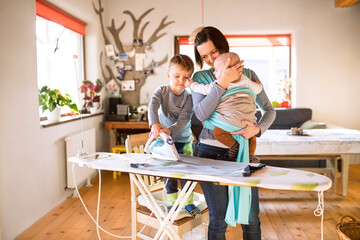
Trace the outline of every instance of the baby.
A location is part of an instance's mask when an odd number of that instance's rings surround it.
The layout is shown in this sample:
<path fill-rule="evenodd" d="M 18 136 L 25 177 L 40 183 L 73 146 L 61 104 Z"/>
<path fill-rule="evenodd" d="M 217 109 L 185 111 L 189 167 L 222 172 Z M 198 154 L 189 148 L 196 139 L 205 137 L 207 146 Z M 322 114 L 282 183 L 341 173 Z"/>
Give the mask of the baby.
<path fill-rule="evenodd" d="M 255 114 L 256 110 L 255 97 L 245 91 L 241 91 L 229 95 L 222 100 L 217 107 L 216 110 L 219 114 L 219 118 L 240 128 L 247 127 L 241 120 L 247 120 L 255 123 L 256 119 Z M 213 135 L 218 141 L 230 148 L 228 155 L 230 159 L 234 159 L 237 155 L 239 148 L 239 143 L 234 139 L 230 133 L 216 126 L 213 131 Z M 240 58 L 237 54 L 230 52 L 224 53 L 217 57 L 214 63 L 215 74 L 215 78 L 219 79 L 222 73 L 224 67 L 228 59 L 230 59 L 230 67 L 240 62 Z M 255 82 L 251 80 L 243 73 L 240 78 L 233 81 L 228 85 L 228 90 L 235 87 L 243 87 L 248 88 L 253 91 L 255 95 L 256 95 L 262 91 L 262 84 L 259 82 Z M 185 85 L 193 91 L 206 95 L 208 95 L 216 81 L 209 84 L 202 84 L 195 82 L 191 79 L 188 79 Z M 254 155 L 256 147 L 256 138 L 255 136 L 249 139 L 249 147 L 250 161 L 254 162 L 259 160 Z"/>

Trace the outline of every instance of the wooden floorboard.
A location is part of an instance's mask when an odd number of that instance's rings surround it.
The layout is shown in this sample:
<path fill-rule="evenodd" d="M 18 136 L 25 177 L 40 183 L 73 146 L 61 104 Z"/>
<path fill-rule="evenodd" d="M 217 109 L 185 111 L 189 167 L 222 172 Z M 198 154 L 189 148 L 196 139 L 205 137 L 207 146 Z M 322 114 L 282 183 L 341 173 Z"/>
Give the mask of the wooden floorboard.
<path fill-rule="evenodd" d="M 320 239 L 321 231 L 321 218 L 313 215 L 319 201 L 316 192 L 288 191 L 259 189 L 260 199 L 260 212 L 261 226 L 263 239 L 270 240 L 281 240 Z M 19 240 L 64 239 L 79 239 L 94 240 L 98 239 L 96 226 L 87 214 L 78 198 L 69 198 L 59 205 L 21 234 L 15 239 Z M 117 235 L 130 236 L 131 232 L 130 191 L 129 178 L 127 174 L 123 174 L 115 180 L 112 177 L 112 172 L 102 171 L 102 187 L 100 209 L 100 225 L 109 232 Z M 350 215 L 360 221 L 360 165 L 351 165 L 349 173 L 348 196 L 341 196 L 341 173 L 338 173 L 338 179 L 337 194 L 330 191 L 324 193 L 325 202 L 324 225 L 324 239 L 330 240 L 337 239 L 336 224 L 339 218 L 344 215 Z M 96 214 L 98 187 L 98 177 L 92 179 L 93 187 L 84 187 L 80 189 L 80 193 L 91 214 L 96 218 Z M 199 240 L 206 239 L 206 227 L 199 227 L 183 235 L 183 239 Z M 242 230 L 240 225 L 236 227 L 228 227 L 226 234 L 227 240 L 242 240 Z M 108 240 L 117 238 L 100 231 L 101 239 Z M 154 230 L 147 227 L 144 231 L 151 234 L 155 234 Z M 198 184 L 196 191 L 201 191 Z"/>

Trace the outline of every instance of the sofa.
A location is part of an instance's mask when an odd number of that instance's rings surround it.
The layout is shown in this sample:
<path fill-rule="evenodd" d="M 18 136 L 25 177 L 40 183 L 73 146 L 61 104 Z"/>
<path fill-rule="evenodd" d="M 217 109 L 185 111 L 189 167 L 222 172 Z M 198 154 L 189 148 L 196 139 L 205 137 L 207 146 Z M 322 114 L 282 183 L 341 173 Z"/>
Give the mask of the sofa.
<path fill-rule="evenodd" d="M 296 127 L 306 129 L 322 129 L 327 128 L 326 124 L 321 122 L 316 122 L 312 120 L 312 110 L 309 108 L 276 108 L 276 117 L 269 129 L 291 129 L 292 127 Z M 260 110 L 257 110 L 256 114 L 256 118 L 259 120 L 261 118 L 262 114 Z"/>

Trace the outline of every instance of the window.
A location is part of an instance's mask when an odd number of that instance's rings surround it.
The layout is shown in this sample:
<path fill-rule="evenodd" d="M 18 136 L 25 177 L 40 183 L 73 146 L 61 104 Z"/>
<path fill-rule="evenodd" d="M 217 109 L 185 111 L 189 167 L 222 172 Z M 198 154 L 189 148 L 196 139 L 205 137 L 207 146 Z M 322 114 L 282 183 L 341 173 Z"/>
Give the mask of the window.
<path fill-rule="evenodd" d="M 62 94 L 69 94 L 73 102 L 77 104 L 79 111 L 81 108 L 78 87 L 84 79 L 84 71 L 83 40 L 85 32 L 85 26 L 86 24 L 44 1 L 36 0 L 36 7 L 37 14 L 36 19 L 37 69 L 38 79 L 38 89 L 45 85 L 53 89 L 59 89 Z M 62 114 L 69 113 L 71 109 L 63 107 Z M 41 118 L 45 114 L 39 109 Z"/>
<path fill-rule="evenodd" d="M 230 51 L 237 53 L 244 62 L 245 67 L 252 69 L 257 74 L 261 81 L 267 94 L 271 101 L 276 101 L 280 103 L 286 101 L 290 102 L 291 88 L 291 74 L 290 63 L 291 53 L 291 35 L 225 35 L 230 45 Z M 175 45 L 176 53 L 180 53 L 185 54 L 191 57 L 195 64 L 194 45 L 190 43 L 187 36 L 175 37 Z M 204 69 L 210 67 L 205 64 Z M 199 70 L 197 66 L 195 70 Z"/>

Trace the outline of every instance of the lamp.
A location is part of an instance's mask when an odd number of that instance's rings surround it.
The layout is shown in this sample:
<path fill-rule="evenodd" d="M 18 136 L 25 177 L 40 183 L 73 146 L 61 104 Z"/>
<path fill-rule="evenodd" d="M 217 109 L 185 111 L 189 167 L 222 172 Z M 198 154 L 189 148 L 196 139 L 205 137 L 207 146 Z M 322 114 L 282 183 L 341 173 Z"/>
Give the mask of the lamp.
<path fill-rule="evenodd" d="M 190 43 L 194 43 L 195 38 L 198 32 L 200 32 L 204 27 L 204 0 L 202 0 L 202 26 L 198 27 L 192 31 L 192 32 L 189 37 L 189 39 L 188 39 Z"/>

